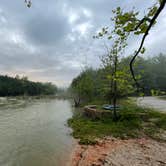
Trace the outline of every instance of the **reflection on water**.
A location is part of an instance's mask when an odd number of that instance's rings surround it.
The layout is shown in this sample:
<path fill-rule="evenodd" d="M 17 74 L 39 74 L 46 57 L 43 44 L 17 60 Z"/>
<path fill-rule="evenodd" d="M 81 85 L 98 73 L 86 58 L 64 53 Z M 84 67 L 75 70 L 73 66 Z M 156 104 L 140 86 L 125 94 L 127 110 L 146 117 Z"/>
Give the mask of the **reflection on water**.
<path fill-rule="evenodd" d="M 58 100 L 44 99 L 32 101 L 19 100 L 12 99 L 8 100 L 0 98 L 0 166 L 59 166 L 63 165 L 67 161 L 72 148 L 74 142 L 70 134 L 70 129 L 66 125 L 66 120 L 72 116 L 72 110 L 71 103 L 66 100 Z"/>

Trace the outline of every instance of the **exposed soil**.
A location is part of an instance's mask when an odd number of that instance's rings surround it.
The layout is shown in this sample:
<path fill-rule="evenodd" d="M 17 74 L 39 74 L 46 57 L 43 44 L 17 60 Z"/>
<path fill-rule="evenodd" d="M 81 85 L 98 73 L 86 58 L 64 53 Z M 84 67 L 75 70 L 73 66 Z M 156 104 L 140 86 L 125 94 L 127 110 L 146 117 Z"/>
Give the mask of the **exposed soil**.
<path fill-rule="evenodd" d="M 95 146 L 89 145 L 77 145 L 75 151 L 73 152 L 72 159 L 70 165 L 71 166 L 166 166 L 166 143 L 157 142 L 157 141 L 147 138 L 136 139 L 122 140 L 108 137 L 101 140 L 98 140 L 98 144 L 94 145 Z"/>

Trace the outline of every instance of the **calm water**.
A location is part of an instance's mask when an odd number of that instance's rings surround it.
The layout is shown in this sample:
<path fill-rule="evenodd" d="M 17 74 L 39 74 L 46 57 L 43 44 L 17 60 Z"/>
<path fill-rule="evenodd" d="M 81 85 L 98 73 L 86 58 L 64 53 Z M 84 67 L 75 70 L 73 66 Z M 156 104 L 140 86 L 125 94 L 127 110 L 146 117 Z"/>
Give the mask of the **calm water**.
<path fill-rule="evenodd" d="M 66 162 L 69 158 L 74 142 L 70 134 L 70 130 L 66 124 L 67 119 L 72 116 L 72 110 L 71 103 L 66 100 L 44 99 L 32 101 L 17 100 L 13 99 L 8 100 L 1 98 L 0 101 L 0 166 L 64 166 Z"/>

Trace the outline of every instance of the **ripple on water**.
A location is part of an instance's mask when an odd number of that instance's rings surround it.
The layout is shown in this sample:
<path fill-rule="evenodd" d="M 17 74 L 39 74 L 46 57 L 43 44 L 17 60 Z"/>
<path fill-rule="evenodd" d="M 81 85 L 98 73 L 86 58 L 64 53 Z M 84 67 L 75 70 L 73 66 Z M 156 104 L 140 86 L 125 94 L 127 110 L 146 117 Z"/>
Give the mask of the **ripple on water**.
<path fill-rule="evenodd" d="M 3 166 L 59 166 L 64 165 L 64 163 L 68 158 L 70 154 L 72 148 L 74 144 L 73 140 L 69 133 L 70 131 L 66 124 L 67 119 L 72 116 L 72 108 L 71 103 L 67 100 L 57 100 L 53 99 L 47 100 L 43 99 L 29 102 L 22 100 L 19 101 L 15 100 L 8 101 L 8 99 L 3 99 L 5 104 L 2 106 L 0 105 L 0 148 L 0 165 Z M 0 97 L 0 103 L 2 103 L 2 101 Z"/>

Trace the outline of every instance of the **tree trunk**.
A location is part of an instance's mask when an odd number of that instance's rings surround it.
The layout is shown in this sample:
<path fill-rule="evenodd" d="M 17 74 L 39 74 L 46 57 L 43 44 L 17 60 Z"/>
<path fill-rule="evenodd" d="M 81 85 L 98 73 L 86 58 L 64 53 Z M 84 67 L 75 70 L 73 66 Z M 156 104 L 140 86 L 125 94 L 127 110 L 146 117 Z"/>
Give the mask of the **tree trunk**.
<path fill-rule="evenodd" d="M 74 105 L 75 107 L 79 107 L 80 105 L 80 98 L 76 99 L 74 97 Z"/>
<path fill-rule="evenodd" d="M 116 106 L 117 100 L 117 83 L 116 76 L 117 68 L 117 64 L 118 58 L 117 60 L 117 55 L 115 55 L 114 68 L 114 76 L 113 83 L 114 81 L 113 86 L 113 92 L 114 90 L 113 95 L 113 107 L 114 105 L 113 114 L 113 118 L 116 122 L 117 118 Z"/>
<path fill-rule="evenodd" d="M 117 118 L 117 114 L 116 110 L 117 98 L 116 94 L 117 88 L 117 84 L 115 80 L 114 85 L 114 90 L 113 103 L 113 108 L 114 106 L 113 111 L 113 118 L 116 122 Z"/>

